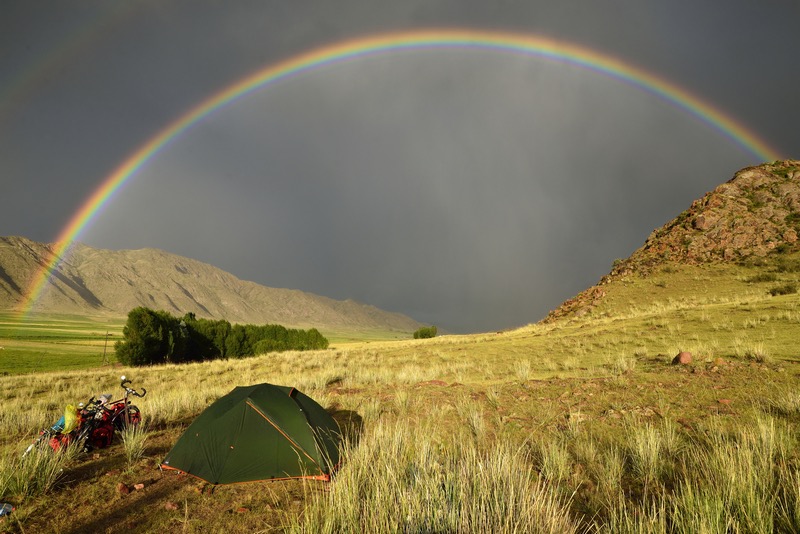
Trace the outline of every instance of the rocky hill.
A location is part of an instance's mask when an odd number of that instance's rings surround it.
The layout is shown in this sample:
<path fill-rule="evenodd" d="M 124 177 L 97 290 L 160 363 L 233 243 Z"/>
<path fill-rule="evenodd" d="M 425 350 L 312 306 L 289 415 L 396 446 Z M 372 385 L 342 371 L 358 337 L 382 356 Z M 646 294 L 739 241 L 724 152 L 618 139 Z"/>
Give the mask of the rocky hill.
<path fill-rule="evenodd" d="M 76 243 L 54 271 L 47 286 L 33 307 L 35 311 L 92 315 L 102 314 L 124 316 L 133 308 L 139 306 L 163 310 L 178 316 L 192 311 L 199 317 L 228 320 L 232 322 L 261 324 L 276 323 L 289 327 L 352 331 L 396 331 L 400 333 L 413 332 L 422 325 L 409 317 L 350 300 L 340 301 L 296 290 L 272 288 L 241 280 L 222 270 L 201 262 L 154 249 L 113 251 L 93 248 Z M 32 279 L 52 257 L 53 245 L 35 242 L 21 237 L 0 237 L 0 309 L 15 309 L 21 304 Z"/>
<path fill-rule="evenodd" d="M 546 322 L 577 313 L 584 313 L 599 303 L 605 294 L 604 286 L 624 277 L 632 275 L 648 276 L 656 267 L 672 262 L 695 264 L 710 262 L 739 262 L 755 257 L 764 257 L 774 252 L 797 250 L 800 246 L 800 160 L 786 160 L 743 169 L 736 173 L 733 178 L 693 202 L 690 207 L 668 223 L 652 232 L 643 245 L 628 258 L 616 261 L 610 273 L 601 279 L 598 284 L 584 291 L 548 314 Z"/>

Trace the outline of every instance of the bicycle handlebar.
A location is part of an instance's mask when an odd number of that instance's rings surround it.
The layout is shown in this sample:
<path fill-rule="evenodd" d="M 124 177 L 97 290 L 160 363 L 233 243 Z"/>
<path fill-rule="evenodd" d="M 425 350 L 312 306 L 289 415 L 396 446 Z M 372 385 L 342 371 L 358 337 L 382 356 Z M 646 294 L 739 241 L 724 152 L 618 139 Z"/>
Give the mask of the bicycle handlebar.
<path fill-rule="evenodd" d="M 145 396 L 147 392 L 146 388 L 142 388 L 141 393 L 134 389 L 127 386 L 131 383 L 131 380 L 126 378 L 124 375 L 121 378 L 121 387 L 126 390 L 127 393 L 135 396 L 140 398 Z"/>

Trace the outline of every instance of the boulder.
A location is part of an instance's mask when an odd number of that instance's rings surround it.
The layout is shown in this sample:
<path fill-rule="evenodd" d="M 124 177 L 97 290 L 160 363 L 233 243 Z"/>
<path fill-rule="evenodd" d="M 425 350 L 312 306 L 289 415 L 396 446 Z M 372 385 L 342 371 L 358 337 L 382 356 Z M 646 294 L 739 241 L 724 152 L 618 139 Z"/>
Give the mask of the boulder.
<path fill-rule="evenodd" d="M 682 351 L 673 358 L 672 363 L 674 365 L 687 365 L 692 363 L 692 354 L 687 351 Z"/>

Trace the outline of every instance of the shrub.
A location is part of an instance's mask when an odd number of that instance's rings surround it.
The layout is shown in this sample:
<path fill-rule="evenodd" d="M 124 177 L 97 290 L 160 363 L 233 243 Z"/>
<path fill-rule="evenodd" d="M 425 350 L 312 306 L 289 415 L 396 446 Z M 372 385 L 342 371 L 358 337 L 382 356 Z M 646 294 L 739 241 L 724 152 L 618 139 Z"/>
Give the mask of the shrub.
<path fill-rule="evenodd" d="M 437 334 L 437 326 L 431 326 L 429 327 L 422 327 L 415 331 L 413 335 L 413 339 L 419 339 L 434 338 Z"/>
<path fill-rule="evenodd" d="M 138 366 L 165 363 L 176 363 L 224 358 L 241 358 L 267 352 L 291 350 L 315 350 L 328 348 L 328 341 L 320 332 L 313 328 L 309 330 L 288 329 L 280 325 L 232 325 L 225 320 L 215 321 L 197 318 L 190 312 L 181 319 L 173 316 L 164 311 L 154 311 L 141 306 L 131 311 L 123 331 L 124 339 L 114 344 L 118 360 L 126 365 Z"/>
<path fill-rule="evenodd" d="M 800 261 L 796 260 L 781 259 L 778 263 L 776 267 L 776 272 L 787 273 L 800 272 Z"/>
<path fill-rule="evenodd" d="M 776 286 L 770 289 L 769 291 L 772 296 L 793 294 L 797 292 L 797 285 L 794 283 L 787 283 L 781 286 Z"/>
<path fill-rule="evenodd" d="M 774 273 L 761 273 L 756 275 L 755 275 L 746 279 L 747 284 L 748 283 L 771 282 L 775 282 L 777 279 L 777 275 Z"/>

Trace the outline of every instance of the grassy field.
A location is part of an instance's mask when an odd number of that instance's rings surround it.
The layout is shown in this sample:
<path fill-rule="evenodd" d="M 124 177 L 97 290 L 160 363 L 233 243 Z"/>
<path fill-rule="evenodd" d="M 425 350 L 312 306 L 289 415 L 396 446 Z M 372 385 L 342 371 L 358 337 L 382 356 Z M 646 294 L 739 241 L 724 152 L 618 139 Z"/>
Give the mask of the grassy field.
<path fill-rule="evenodd" d="M 0 312 L 0 374 L 14 374 L 62 370 L 94 368 L 116 363 L 113 347 L 115 341 L 121 338 L 125 318 L 107 318 L 58 315 L 34 315 L 23 320 L 13 312 Z"/>
<path fill-rule="evenodd" d="M 0 311 L 0 374 L 19 374 L 76 369 L 95 369 L 105 366 L 112 366 L 117 363 L 114 350 L 114 343 L 122 338 L 122 332 L 126 319 L 122 317 L 88 317 L 51 314 L 36 314 L 23 319 L 17 313 Z M 412 334 L 386 331 L 353 332 L 343 331 L 322 331 L 323 335 L 333 344 L 344 346 L 355 343 L 404 339 L 410 339 Z"/>
<path fill-rule="evenodd" d="M 0 376 L 0 499 L 18 507 L 0 526 L 10 532 L 117 532 L 120 528 L 173 532 L 800 532 L 800 298 L 797 293 L 771 295 L 771 288 L 797 283 L 800 274 L 790 266 L 798 258 L 780 256 L 758 265 L 670 266 L 646 278 L 634 276 L 603 286 L 606 296 L 594 310 L 584 316 L 507 332 L 420 340 L 354 342 L 342 339 L 320 352 L 269 354 L 249 359 L 135 369 L 100 367 Z M 211 488 L 190 477 L 159 471 L 158 464 L 193 418 L 214 400 L 236 386 L 262 382 L 296 386 L 326 407 L 339 421 L 346 439 L 346 462 L 332 483 L 259 483 Z M 149 391 L 139 403 L 149 428 L 137 456 L 121 441 L 92 455 L 65 455 L 58 466 L 23 461 L 18 457 L 37 430 L 54 422 L 65 404 L 117 389 L 121 372 Z M 95 352 L 105 329 L 48 325 L 34 341 L 47 344 L 46 335 L 91 338 Z M 690 365 L 671 365 L 678 351 L 691 351 L 694 358 Z"/>

